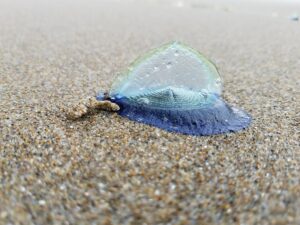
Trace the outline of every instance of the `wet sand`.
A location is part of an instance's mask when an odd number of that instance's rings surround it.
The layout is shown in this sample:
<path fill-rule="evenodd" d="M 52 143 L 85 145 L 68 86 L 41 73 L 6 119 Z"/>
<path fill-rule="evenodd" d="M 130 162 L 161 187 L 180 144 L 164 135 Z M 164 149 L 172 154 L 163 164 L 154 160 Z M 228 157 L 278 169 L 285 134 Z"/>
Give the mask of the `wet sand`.
<path fill-rule="evenodd" d="M 203 2 L 191 1 L 90 1 L 40 1 L 0 0 L 0 220 L 0 224 L 300 224 L 300 150 L 299 141 L 300 23 L 289 19 L 290 15 L 300 10 L 300 6 L 293 3 L 282 4 L 277 2 L 253 3 L 230 1 Z M 83 98 L 93 95 L 100 90 L 107 90 L 117 75 L 137 57 L 151 49 L 173 40 L 179 40 L 200 51 L 214 62 L 218 67 L 224 82 L 223 98 L 231 104 L 243 108 L 253 116 L 253 123 L 249 128 L 240 132 L 206 137 L 195 137 L 171 133 L 146 125 L 133 122 L 109 112 L 102 112 L 74 122 L 66 119 L 63 110 Z"/>

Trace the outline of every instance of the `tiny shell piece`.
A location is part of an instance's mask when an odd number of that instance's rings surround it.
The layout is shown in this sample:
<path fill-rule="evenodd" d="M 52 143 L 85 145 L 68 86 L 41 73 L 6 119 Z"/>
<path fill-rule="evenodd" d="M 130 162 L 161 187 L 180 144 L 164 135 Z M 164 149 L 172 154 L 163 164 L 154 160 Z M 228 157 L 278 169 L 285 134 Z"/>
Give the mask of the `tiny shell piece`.
<path fill-rule="evenodd" d="M 101 110 L 112 111 L 116 111 L 120 110 L 120 108 L 117 104 L 107 100 L 98 101 L 95 97 L 91 97 L 87 99 L 85 99 L 81 101 L 70 109 L 67 114 L 67 118 L 73 120 L 75 120 L 82 117 L 87 114 L 92 112 L 94 110 Z"/>

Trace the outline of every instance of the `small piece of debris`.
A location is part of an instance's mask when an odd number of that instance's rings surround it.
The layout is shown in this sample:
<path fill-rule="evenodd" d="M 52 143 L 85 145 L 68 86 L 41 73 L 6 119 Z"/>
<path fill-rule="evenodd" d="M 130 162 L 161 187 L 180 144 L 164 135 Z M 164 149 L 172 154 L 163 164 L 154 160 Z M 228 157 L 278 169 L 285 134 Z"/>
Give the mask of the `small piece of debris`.
<path fill-rule="evenodd" d="M 39 202 L 39 205 L 45 205 L 46 203 L 46 201 L 44 200 L 39 200 L 38 204 Z"/>
<path fill-rule="evenodd" d="M 120 108 L 117 104 L 110 101 L 109 100 L 99 101 L 94 97 L 90 97 L 90 98 L 82 100 L 77 104 L 67 111 L 67 118 L 70 119 L 75 120 L 82 117 L 87 114 L 92 112 L 95 110 L 99 110 L 112 111 L 114 112 L 120 110 Z"/>
<path fill-rule="evenodd" d="M 295 14 L 291 16 L 290 19 L 290 20 L 295 21 L 299 21 L 299 15 L 297 14 Z"/>

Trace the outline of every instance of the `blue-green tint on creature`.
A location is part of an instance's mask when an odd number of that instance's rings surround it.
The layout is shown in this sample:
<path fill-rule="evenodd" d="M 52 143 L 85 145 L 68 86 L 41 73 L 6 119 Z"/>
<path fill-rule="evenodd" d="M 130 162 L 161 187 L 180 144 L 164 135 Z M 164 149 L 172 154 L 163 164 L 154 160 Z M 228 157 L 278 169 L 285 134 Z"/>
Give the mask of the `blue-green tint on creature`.
<path fill-rule="evenodd" d="M 143 58 L 137 61 L 122 75 L 117 79 L 107 97 L 100 93 L 97 97 L 98 100 L 108 99 L 120 106 L 119 114 L 132 120 L 151 125 L 170 131 L 193 135 L 209 135 L 237 131 L 246 127 L 250 124 L 251 118 L 248 114 L 238 108 L 233 108 L 226 104 L 220 96 L 222 89 L 221 79 L 215 66 L 201 54 L 194 50 L 178 42 L 174 42 L 152 51 Z"/>

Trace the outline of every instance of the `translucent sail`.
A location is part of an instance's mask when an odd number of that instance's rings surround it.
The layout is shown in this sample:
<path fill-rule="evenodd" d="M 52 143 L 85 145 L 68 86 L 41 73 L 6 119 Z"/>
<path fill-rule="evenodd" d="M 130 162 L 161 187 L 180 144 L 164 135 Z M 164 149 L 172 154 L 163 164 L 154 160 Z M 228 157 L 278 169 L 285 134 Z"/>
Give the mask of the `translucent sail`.
<path fill-rule="evenodd" d="M 157 49 L 147 55 L 143 58 L 138 60 L 129 68 L 127 72 L 118 79 L 113 85 L 110 94 L 112 96 L 119 95 L 145 103 L 155 106 L 171 108 L 170 107 L 178 108 L 190 106 L 195 107 L 204 103 L 208 100 L 207 96 L 220 95 L 222 88 L 221 79 L 215 66 L 198 52 L 178 42 L 174 42 Z"/>

